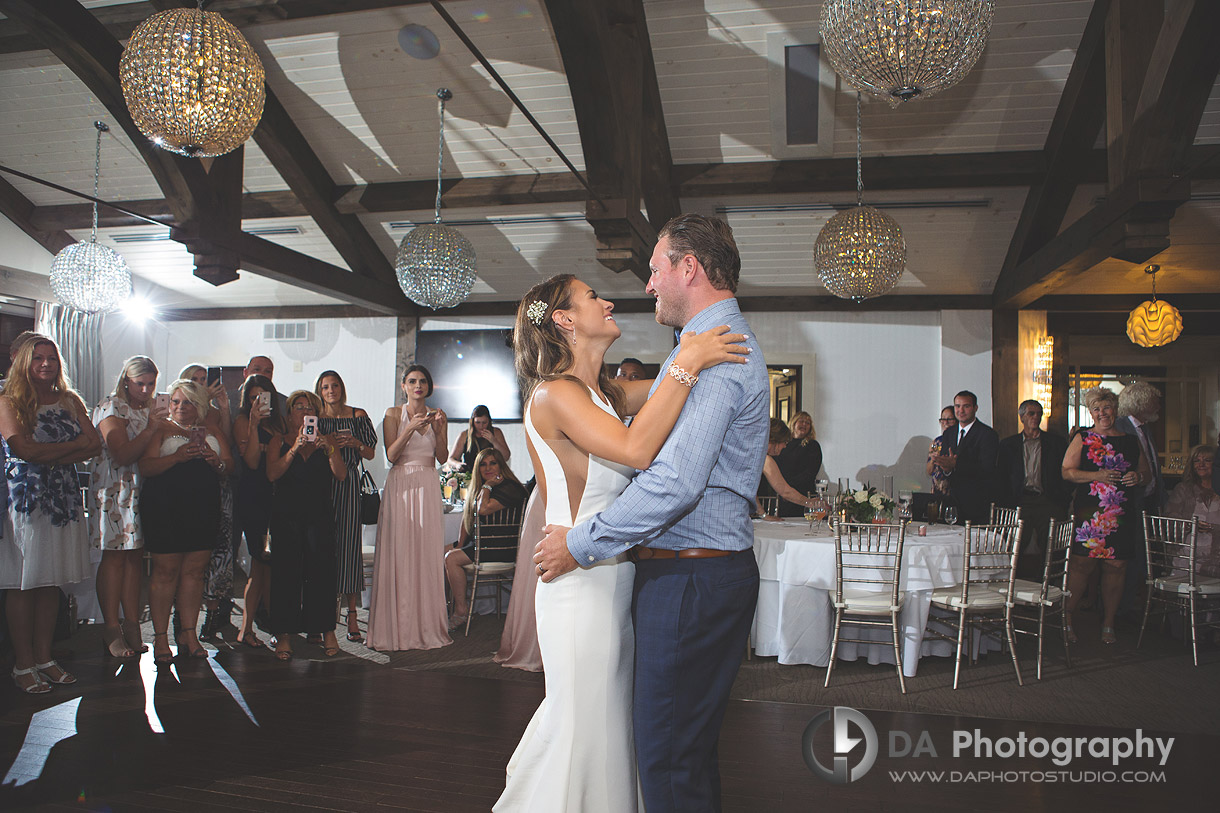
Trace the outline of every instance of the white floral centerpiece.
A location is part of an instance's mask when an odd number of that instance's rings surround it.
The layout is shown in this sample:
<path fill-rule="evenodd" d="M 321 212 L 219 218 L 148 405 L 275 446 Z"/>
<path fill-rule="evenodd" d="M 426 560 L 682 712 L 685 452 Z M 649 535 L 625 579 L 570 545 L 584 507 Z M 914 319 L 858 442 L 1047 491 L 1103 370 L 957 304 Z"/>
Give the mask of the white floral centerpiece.
<path fill-rule="evenodd" d="M 892 516 L 896 503 L 890 496 L 870 486 L 866 486 L 862 489 L 847 492 L 840 497 L 838 511 L 850 522 L 864 523 L 888 521 Z"/>

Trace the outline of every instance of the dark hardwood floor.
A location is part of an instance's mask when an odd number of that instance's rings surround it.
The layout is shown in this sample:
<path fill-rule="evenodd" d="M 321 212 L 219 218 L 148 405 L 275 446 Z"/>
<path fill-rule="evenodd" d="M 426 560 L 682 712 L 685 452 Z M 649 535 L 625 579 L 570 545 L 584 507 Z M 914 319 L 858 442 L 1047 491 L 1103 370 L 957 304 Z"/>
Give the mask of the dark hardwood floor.
<path fill-rule="evenodd" d="M 40 697 L 24 696 L 10 686 L 0 691 L 0 808 L 139 811 L 278 810 L 282 809 L 488 811 L 503 786 L 505 764 L 543 692 L 536 684 L 394 668 L 348 656 L 327 660 L 303 642 L 293 662 L 277 663 L 268 651 L 242 649 L 214 653 L 209 661 L 179 661 L 172 670 L 157 671 L 148 655 L 132 665 L 80 655 L 68 663 L 81 682 Z M 848 785 L 835 785 L 812 774 L 802 756 L 802 732 L 822 707 L 757 701 L 732 701 L 720 744 L 725 809 L 734 811 L 881 810 L 1073 810 L 1215 809 L 1206 796 L 1220 751 L 1220 737 L 1144 731 L 1144 735 L 1176 738 L 1164 768 L 1154 759 L 1127 759 L 1116 769 L 1109 760 L 1086 755 L 1063 769 L 1045 759 L 952 758 L 954 731 L 979 731 L 989 738 L 1135 737 L 1135 731 L 904 712 L 868 711 L 881 752 L 871 772 Z M 890 731 L 904 732 L 914 745 L 925 730 L 939 756 L 901 758 L 889 755 Z M 823 765 L 831 766 L 833 725 L 821 727 L 813 747 Z M 945 771 L 944 781 L 895 781 L 891 771 Z M 1054 783 L 998 774 L 1002 771 L 1064 771 L 1064 778 Z M 1164 771 L 1164 781 L 1121 782 L 1123 770 Z M 952 771 L 973 772 L 975 781 L 950 782 Z M 849 753 L 849 765 L 858 761 L 862 748 Z"/>

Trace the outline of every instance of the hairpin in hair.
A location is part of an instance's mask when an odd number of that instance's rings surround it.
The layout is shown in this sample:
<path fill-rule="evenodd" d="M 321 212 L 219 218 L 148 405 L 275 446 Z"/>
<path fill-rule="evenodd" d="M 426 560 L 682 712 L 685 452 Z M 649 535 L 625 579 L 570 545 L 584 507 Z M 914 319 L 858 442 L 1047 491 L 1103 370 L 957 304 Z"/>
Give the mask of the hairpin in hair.
<path fill-rule="evenodd" d="M 541 326 L 548 306 L 542 301 L 536 300 L 527 307 L 527 318 L 536 326 Z"/>

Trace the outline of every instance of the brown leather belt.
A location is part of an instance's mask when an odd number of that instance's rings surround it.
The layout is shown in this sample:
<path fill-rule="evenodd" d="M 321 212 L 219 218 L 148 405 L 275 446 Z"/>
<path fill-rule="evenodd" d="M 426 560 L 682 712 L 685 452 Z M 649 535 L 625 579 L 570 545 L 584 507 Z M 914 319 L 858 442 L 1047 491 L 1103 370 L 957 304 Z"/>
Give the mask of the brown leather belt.
<path fill-rule="evenodd" d="M 670 549 L 651 548 L 646 546 L 635 546 L 627 551 L 630 561 L 635 562 L 652 559 L 685 559 L 714 558 L 732 555 L 736 551 L 695 548 L 674 550 Z"/>

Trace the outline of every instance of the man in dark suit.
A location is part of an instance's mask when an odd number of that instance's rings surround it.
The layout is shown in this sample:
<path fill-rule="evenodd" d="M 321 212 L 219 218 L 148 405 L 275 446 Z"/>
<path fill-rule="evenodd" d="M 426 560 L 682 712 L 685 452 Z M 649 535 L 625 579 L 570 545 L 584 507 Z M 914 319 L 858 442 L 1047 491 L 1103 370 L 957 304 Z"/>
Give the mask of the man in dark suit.
<path fill-rule="evenodd" d="M 1114 426 L 1125 434 L 1136 436 L 1139 442 L 1141 455 L 1148 459 L 1152 477 L 1140 494 L 1140 499 L 1123 507 L 1131 516 L 1139 518 L 1142 512 L 1161 515 L 1167 498 L 1159 462 L 1159 458 L 1150 425 L 1158 420 L 1161 403 L 1161 393 L 1147 381 L 1134 381 L 1123 388 L 1118 397 L 1118 419 Z M 1132 623 L 1141 623 L 1143 603 L 1137 597 L 1147 578 L 1147 563 L 1146 552 L 1141 544 L 1136 555 L 1128 562 L 1123 593 L 1119 608 L 1119 618 Z"/>
<path fill-rule="evenodd" d="M 1022 575 L 1032 575 L 1039 570 L 1039 560 L 1033 555 L 1041 552 L 1045 543 L 1050 519 L 1063 520 L 1067 518 L 1067 505 L 1072 493 L 1062 479 L 1061 469 L 1067 446 L 1066 438 L 1039 429 L 1044 410 L 1037 400 L 1027 400 L 1020 404 L 1017 412 L 1024 430 L 1002 440 L 999 445 L 997 502 L 1009 507 L 1020 507 L 1023 524 L 1020 546 L 1023 557 L 1020 561 Z"/>
<path fill-rule="evenodd" d="M 949 473 L 949 493 L 958 506 L 959 523 L 985 524 L 989 519 L 991 503 L 995 492 L 996 466 L 999 442 L 997 433 L 989 426 L 976 419 L 977 397 L 971 391 L 961 391 L 955 396 L 953 405 L 958 426 L 942 435 L 943 447 L 949 450 L 943 455 L 934 456 L 934 462 Z"/>

